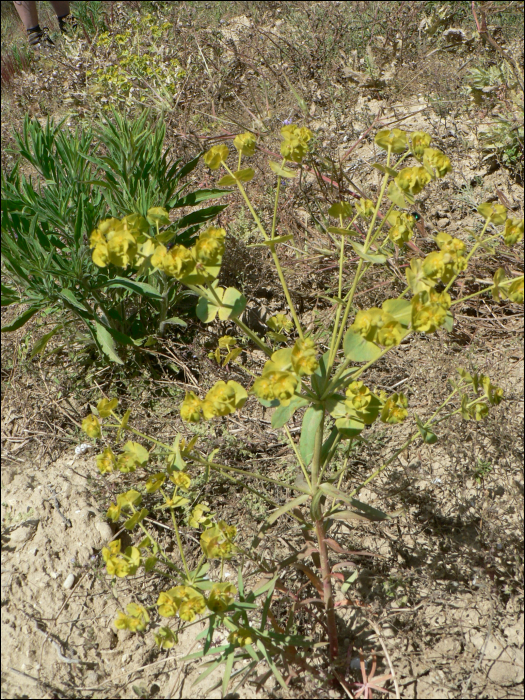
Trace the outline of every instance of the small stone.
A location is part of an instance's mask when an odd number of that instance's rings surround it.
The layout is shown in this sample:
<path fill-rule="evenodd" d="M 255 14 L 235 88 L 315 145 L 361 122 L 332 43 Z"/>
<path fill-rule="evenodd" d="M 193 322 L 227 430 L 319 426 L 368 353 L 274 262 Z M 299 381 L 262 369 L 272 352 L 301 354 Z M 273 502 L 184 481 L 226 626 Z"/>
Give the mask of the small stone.
<path fill-rule="evenodd" d="M 449 219 L 445 217 L 443 218 L 441 218 L 437 221 L 437 225 L 439 229 L 447 227 L 450 223 L 450 219 Z"/>
<path fill-rule="evenodd" d="M 74 574 L 70 573 L 66 578 L 63 584 L 63 588 L 67 590 L 71 589 L 73 586 L 75 582 L 75 578 Z"/>

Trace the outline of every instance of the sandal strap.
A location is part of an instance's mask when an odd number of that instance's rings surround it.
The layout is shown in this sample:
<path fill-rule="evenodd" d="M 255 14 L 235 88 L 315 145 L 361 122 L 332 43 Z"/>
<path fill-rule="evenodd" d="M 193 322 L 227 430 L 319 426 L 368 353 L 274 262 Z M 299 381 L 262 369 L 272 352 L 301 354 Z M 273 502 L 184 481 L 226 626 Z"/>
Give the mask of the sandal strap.
<path fill-rule="evenodd" d="M 41 28 L 39 27 L 29 32 L 28 33 L 28 40 L 30 46 L 35 46 L 43 44 L 47 46 L 54 46 L 54 42 L 49 38 L 48 31 L 49 31 L 47 27 Z"/>

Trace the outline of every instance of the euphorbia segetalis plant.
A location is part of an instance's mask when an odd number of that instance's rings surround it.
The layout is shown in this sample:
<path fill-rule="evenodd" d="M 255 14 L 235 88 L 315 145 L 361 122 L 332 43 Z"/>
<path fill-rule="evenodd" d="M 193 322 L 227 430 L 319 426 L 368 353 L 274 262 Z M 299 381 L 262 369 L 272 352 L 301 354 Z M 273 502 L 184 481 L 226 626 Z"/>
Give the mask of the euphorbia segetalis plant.
<path fill-rule="evenodd" d="M 523 221 L 510 218 L 501 204 L 483 203 L 477 209 L 484 223 L 470 249 L 464 241 L 441 231 L 435 237 L 436 249 L 423 258 L 413 258 L 406 270 L 406 288 L 398 297 L 387 299 L 378 307 L 355 310 L 356 291 L 371 265 L 384 265 L 396 246 L 404 246 L 414 235 L 415 218 L 409 213 L 415 198 L 432 180 L 444 177 L 453 169 L 447 155 L 432 147 L 429 133 L 385 129 L 376 134 L 375 143 L 386 152 L 386 162 L 374 165 L 383 175 L 376 202 L 363 198 L 354 205 L 346 201 L 334 202 L 327 212 L 338 221 L 329 231 L 340 238 L 338 280 L 330 340 L 322 353 L 315 336 L 306 332 L 294 305 L 279 258 L 279 246 L 293 235 L 276 236 L 278 204 L 282 178 L 296 178 L 313 136 L 307 128 L 290 125 L 282 128 L 281 163 L 268 162 L 277 179 L 273 222 L 269 231 L 264 227 L 244 186 L 255 176 L 252 167 L 241 168 L 242 158 L 253 155 L 257 139 L 248 132 L 234 139 L 238 157 L 235 171 L 228 166 L 229 150 L 225 144 L 214 146 L 203 157 L 209 169 L 226 171 L 218 186 L 237 186 L 274 261 L 290 313 L 280 313 L 269 320 L 267 337 L 260 337 L 239 320 L 247 301 L 236 288 L 221 289 L 217 281 L 225 246 L 225 229 L 212 227 L 202 233 L 192 248 L 177 246 L 168 251 L 160 242 L 149 251 L 151 264 L 176 278 L 200 296 L 196 314 L 206 324 L 217 318 L 234 322 L 267 357 L 262 370 L 254 373 L 250 387 L 234 381 L 219 381 L 204 395 L 188 391 L 179 411 L 184 422 L 210 421 L 239 411 L 252 394 L 266 407 L 273 407 L 272 428 L 284 430 L 295 456 L 297 472 L 291 481 L 281 481 L 250 470 L 224 465 L 197 449 L 195 438 L 187 445 L 180 435 L 173 446 L 163 445 L 128 426 L 129 414 L 120 419 L 114 412 L 115 404 L 104 399 L 98 408 L 99 417 L 114 415 L 119 432 L 130 430 L 168 453 L 166 470 L 149 475 L 145 487 L 146 493 L 161 492 L 164 502 L 158 506 L 171 511 L 183 565 L 181 569 L 168 559 L 144 527 L 145 509 L 138 509 L 142 494 L 132 490 L 120 495 L 107 514 L 115 523 L 125 511 L 127 529 L 140 525 L 146 538 L 123 554 L 116 543 L 103 552 L 109 574 L 123 576 L 134 573 L 142 562 L 149 571 L 162 559 L 178 584 L 159 597 L 158 614 L 188 620 L 206 613 L 210 618 L 209 640 L 220 621 L 230 632 L 228 643 L 221 652 L 229 680 L 234 658 L 267 662 L 280 683 L 283 679 L 272 660 L 276 648 L 297 649 L 301 638 L 263 631 L 268 612 L 257 629 L 245 612 L 261 592 L 272 592 L 274 583 L 247 598 L 240 575 L 238 588 L 221 580 L 216 584 L 204 579 L 204 559 L 227 559 L 239 552 L 257 561 L 257 557 L 234 542 L 236 529 L 215 519 L 205 504 L 195 504 L 186 523 L 201 530 L 202 560 L 192 573 L 187 566 L 174 513 L 189 503 L 179 492 L 191 488 L 187 471 L 202 468 L 219 472 L 232 482 L 252 490 L 248 480 L 257 478 L 294 494 L 284 505 L 262 495 L 272 508 L 268 523 L 282 516 L 292 517 L 315 536 L 320 575 L 309 569 L 309 577 L 323 599 L 331 661 L 339 657 L 333 587 L 334 579 L 329 556 L 328 527 L 336 521 L 380 520 L 392 517 L 356 499 L 359 490 L 376 477 L 417 439 L 432 445 L 437 439 L 433 426 L 455 415 L 480 421 L 504 395 L 486 376 L 460 371 L 445 400 L 425 422 L 410 411 L 409 398 L 402 392 L 388 394 L 367 385 L 368 369 L 408 338 L 452 328 L 454 307 L 466 299 L 491 290 L 493 298 L 523 302 L 523 277 L 506 279 L 503 268 L 496 271 L 493 283 L 467 297 L 458 295 L 455 282 L 466 270 L 476 252 L 501 238 L 509 246 L 523 238 Z M 377 421 L 392 426 L 411 420 L 415 429 L 384 464 L 375 465 L 366 480 L 349 491 L 342 489 L 351 448 L 359 441 L 363 430 Z M 102 474 L 117 469 L 125 473 L 146 466 L 149 454 L 139 443 L 127 442 L 119 458 L 107 447 L 97 459 Z M 116 625 L 142 630 L 150 619 L 144 608 L 134 606 L 127 616 L 122 612 Z M 301 438 L 296 444 L 287 425 L 296 411 L 303 410 Z M 84 428 L 93 438 L 101 436 L 100 418 L 94 415 L 86 417 Z M 359 256 L 352 278 L 345 279 L 346 251 Z M 175 640 L 170 628 L 161 628 L 156 641 L 165 648 Z M 342 466 L 334 468 L 336 450 L 344 442 L 349 446 Z"/>

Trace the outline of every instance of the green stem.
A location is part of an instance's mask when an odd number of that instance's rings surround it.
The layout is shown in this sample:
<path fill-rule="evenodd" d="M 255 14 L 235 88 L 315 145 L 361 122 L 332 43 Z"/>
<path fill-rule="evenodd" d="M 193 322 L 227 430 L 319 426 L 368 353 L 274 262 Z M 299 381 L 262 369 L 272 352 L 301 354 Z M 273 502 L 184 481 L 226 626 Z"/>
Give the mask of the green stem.
<path fill-rule="evenodd" d="M 388 466 L 413 442 L 419 437 L 421 437 L 419 430 L 418 430 L 409 437 L 398 450 L 395 451 L 391 458 L 390 458 L 369 477 L 351 492 L 347 495 L 350 497 L 356 495 L 360 490 L 374 479 Z M 449 402 L 458 391 L 456 388 L 447 398 L 428 420 L 424 423 L 424 427 L 430 427 L 431 422 L 435 417 Z M 438 421 L 436 423 L 446 419 L 459 412 L 460 408 L 448 414 Z"/>
<path fill-rule="evenodd" d="M 268 346 L 253 332 L 238 318 L 234 317 L 232 320 L 269 358 L 273 354 L 273 350 Z"/>
<path fill-rule="evenodd" d="M 267 345 L 236 316 L 231 319 L 269 358 L 273 354 L 273 350 Z M 200 296 L 210 301 L 208 291 L 210 292 L 213 298 L 213 303 L 221 309 L 225 306 L 218 296 L 213 286 L 209 285 L 207 289 L 198 287 L 191 285 L 185 285 Z"/>
<path fill-rule="evenodd" d="M 322 468 L 319 475 L 319 481 L 322 481 L 323 476 L 327 468 L 330 464 L 332 460 L 338 446 L 341 441 L 342 437 L 340 432 L 338 432 L 336 438 L 332 447 L 323 464 L 322 463 Z"/>
<path fill-rule="evenodd" d="M 342 364 L 338 368 L 337 372 L 325 390 L 321 398 L 321 401 L 327 398 L 335 389 L 341 376 L 348 366 L 352 361 L 352 358 L 346 358 Z M 388 351 L 397 346 L 391 346 L 393 347 L 384 348 L 378 357 L 370 361 L 356 371 L 352 376 L 352 382 L 366 370 L 386 354 Z M 403 337 L 404 340 L 409 334 Z"/>
<path fill-rule="evenodd" d="M 307 471 L 305 466 L 293 440 L 290 432 L 287 425 L 285 425 L 284 428 L 290 443 L 293 449 L 302 471 L 309 488 L 312 489 L 312 485 Z"/>
<path fill-rule="evenodd" d="M 296 329 L 301 339 L 304 337 L 301 325 L 291 298 L 281 267 L 280 262 L 276 253 L 273 244 L 270 249 L 283 291 L 292 315 Z M 256 224 L 266 241 L 270 240 L 264 229 L 260 220 L 247 195 L 241 182 L 236 181 L 238 187 L 252 215 Z M 233 174 L 229 169 L 224 162 L 222 164 L 229 174 L 233 176 Z"/>
<path fill-rule="evenodd" d="M 496 285 L 492 284 L 481 290 L 477 292 L 458 299 L 452 302 L 451 305 L 452 306 L 482 294 L 496 287 Z M 513 282 L 517 280 L 523 279 L 523 275 L 509 280 L 509 283 Z M 506 283 L 499 285 L 500 287 L 505 286 Z"/>
<path fill-rule="evenodd" d="M 363 259 L 361 258 L 349 293 L 346 307 L 341 325 L 337 334 L 337 339 L 335 343 L 333 354 L 331 351 L 331 362 L 329 362 L 328 373 L 329 375 L 334 362 L 336 354 L 341 342 L 352 305 L 357 285 L 360 279 L 363 266 Z M 363 246 L 364 253 L 366 253 L 371 243 L 372 233 L 384 195 L 388 181 L 389 175 L 385 173 L 380 193 L 367 233 L 366 239 Z M 390 164 L 391 150 L 389 147 L 387 158 L 387 167 Z M 383 225 L 387 218 L 385 218 L 379 228 Z M 368 270 L 369 264 L 364 271 Z"/>
<path fill-rule="evenodd" d="M 479 247 L 483 244 L 494 238 L 499 236 L 499 234 L 490 237 L 485 241 L 483 241 L 482 238 L 490 222 L 490 219 L 487 219 L 478 239 L 472 249 L 466 257 L 466 261 L 467 265 L 470 260 Z M 460 273 L 458 272 L 449 282 L 443 291 L 447 293 L 456 280 Z"/>
<path fill-rule="evenodd" d="M 286 483 L 263 475 L 257 472 L 252 472 L 238 468 L 219 464 L 213 462 L 209 462 L 199 455 L 197 456 L 192 456 L 192 458 L 195 462 L 204 466 L 208 466 L 215 471 L 221 472 L 224 470 L 229 471 L 253 478 L 259 479 L 266 482 L 274 484 L 287 489 L 294 489 L 293 484 Z"/>
<path fill-rule="evenodd" d="M 320 424 L 316 432 L 314 444 L 314 452 L 311 467 L 311 479 L 312 487 L 314 491 L 317 489 L 319 481 L 319 473 L 321 465 L 321 453 L 323 441 L 323 437 L 325 414 L 323 408 L 323 416 Z"/>
<path fill-rule="evenodd" d="M 182 544 L 177 523 L 176 520 L 173 508 L 170 508 L 176 537 L 177 543 L 179 550 L 183 563 L 184 569 L 186 573 L 186 577 L 190 580 L 190 572 L 185 558 Z"/>

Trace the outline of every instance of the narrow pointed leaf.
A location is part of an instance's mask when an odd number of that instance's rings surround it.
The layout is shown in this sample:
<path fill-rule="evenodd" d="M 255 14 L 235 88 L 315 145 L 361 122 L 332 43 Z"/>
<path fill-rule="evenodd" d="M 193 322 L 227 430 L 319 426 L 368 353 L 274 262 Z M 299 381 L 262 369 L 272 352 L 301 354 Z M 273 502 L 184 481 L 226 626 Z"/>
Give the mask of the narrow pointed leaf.
<path fill-rule="evenodd" d="M 59 323 L 52 330 L 40 338 L 35 344 L 31 353 L 30 358 L 31 359 L 37 355 L 42 353 L 50 339 L 60 330 L 63 328 L 63 324 Z"/>
<path fill-rule="evenodd" d="M 310 498 L 310 494 L 302 494 L 302 495 L 289 501 L 285 504 L 279 508 L 274 511 L 266 520 L 267 524 L 271 524 L 274 522 L 282 515 L 288 512 L 292 509 L 306 502 Z"/>
<path fill-rule="evenodd" d="M 20 328 L 26 324 L 36 313 L 42 309 L 39 307 L 31 307 L 25 311 L 21 314 L 13 321 L 9 324 L 1 328 L 1 332 L 11 332 L 16 330 Z"/>
<path fill-rule="evenodd" d="M 139 282 L 132 279 L 117 277 L 103 284 L 101 288 L 108 288 L 110 287 L 127 289 L 133 292 L 140 294 L 149 298 L 159 300 L 163 298 L 163 295 L 158 292 L 153 286 L 144 282 Z"/>

